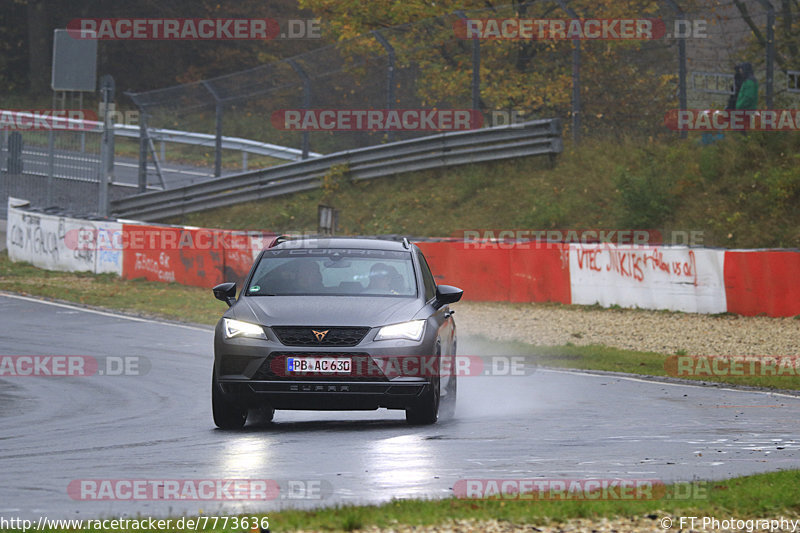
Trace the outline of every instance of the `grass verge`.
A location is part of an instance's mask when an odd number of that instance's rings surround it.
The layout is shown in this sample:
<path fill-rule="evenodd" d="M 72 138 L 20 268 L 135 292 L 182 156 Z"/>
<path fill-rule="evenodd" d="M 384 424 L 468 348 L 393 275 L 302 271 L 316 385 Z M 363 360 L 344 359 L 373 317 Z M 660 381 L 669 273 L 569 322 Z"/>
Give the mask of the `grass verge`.
<path fill-rule="evenodd" d="M 713 145 L 701 146 L 693 135 L 689 140 L 587 139 L 578 147 L 569 145 L 554 168 L 549 168 L 546 158 L 529 157 L 415 172 L 385 178 L 351 181 L 346 167 L 332 167 L 319 189 L 194 213 L 168 220 L 173 223 L 236 229 L 263 229 L 279 232 L 317 231 L 317 204 L 326 204 L 339 209 L 339 234 L 402 234 L 414 236 L 447 236 L 458 230 L 493 229 L 547 230 L 552 229 L 660 229 L 666 241 L 685 245 L 688 232 L 695 232 L 691 242 L 699 245 L 748 248 L 771 247 L 800 247 L 800 174 L 796 170 L 800 154 L 800 137 L 790 134 L 752 132 L 746 136 L 730 135 Z M 672 231 L 682 231 L 672 239 Z"/>
<path fill-rule="evenodd" d="M 686 486 L 670 486 L 665 493 L 673 495 L 694 492 L 693 496 L 686 499 L 578 501 L 536 501 L 447 499 L 438 501 L 418 500 L 397 500 L 380 506 L 359 506 L 323 509 L 319 511 L 285 511 L 270 514 L 270 522 L 283 529 L 349 531 L 370 526 L 391 527 L 397 524 L 420 525 L 442 524 L 452 520 L 497 520 L 520 524 L 539 524 L 564 521 L 573 518 L 589 518 L 651 515 L 655 521 L 666 515 L 676 516 L 763 517 L 784 514 L 794 515 L 800 511 L 800 498 L 794 488 L 800 479 L 800 471 L 785 471 L 774 473 L 736 478 L 730 480 L 697 485 L 701 490 L 686 490 Z"/>
<path fill-rule="evenodd" d="M 583 501 L 569 500 L 517 500 L 500 498 L 485 500 L 460 499 L 452 498 L 440 500 L 394 500 L 383 505 L 330 507 L 313 510 L 287 510 L 256 515 L 260 517 L 267 516 L 272 531 L 352 531 L 374 526 L 394 531 L 405 530 L 412 531 L 411 527 L 445 524 L 459 519 L 478 522 L 493 520 L 515 524 L 544 525 L 564 522 L 576 518 L 592 519 L 622 517 L 643 517 L 652 522 L 651 530 L 658 530 L 663 517 L 673 517 L 673 529 L 678 530 L 679 517 L 714 517 L 720 520 L 731 518 L 746 519 L 759 519 L 781 517 L 797 517 L 800 513 L 800 497 L 795 489 L 800 479 L 800 471 L 794 470 L 734 478 L 722 481 L 685 483 L 667 486 L 662 499 L 614 499 Z M 233 531 L 231 527 L 224 529 L 220 527 L 205 531 Z M 75 531 L 78 529 L 54 528 L 48 531 Z M 0 529 L 2 532 L 22 529 Z M 118 529 L 103 529 L 103 531 L 121 531 Z M 98 531 L 84 527 L 84 531 Z"/>
<path fill-rule="evenodd" d="M 226 309 L 226 304 L 214 299 L 210 289 L 186 286 L 175 283 L 150 282 L 143 279 L 131 280 L 122 279 L 112 274 L 100 274 L 45 271 L 26 263 L 14 263 L 9 260 L 7 251 L 1 251 L 0 256 L 0 290 L 73 302 L 86 305 L 118 310 L 125 312 L 200 324 L 214 324 Z"/>

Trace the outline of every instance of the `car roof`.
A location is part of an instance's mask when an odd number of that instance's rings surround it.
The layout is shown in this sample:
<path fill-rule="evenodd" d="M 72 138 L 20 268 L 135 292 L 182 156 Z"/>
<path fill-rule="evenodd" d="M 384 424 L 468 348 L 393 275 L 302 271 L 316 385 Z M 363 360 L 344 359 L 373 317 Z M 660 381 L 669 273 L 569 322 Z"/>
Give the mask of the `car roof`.
<path fill-rule="evenodd" d="M 339 248 L 362 249 L 408 251 L 410 252 L 413 245 L 407 245 L 401 240 L 380 239 L 374 238 L 342 237 L 302 237 L 292 238 L 290 237 L 285 240 L 279 242 L 270 248 L 273 249 L 323 248 Z"/>

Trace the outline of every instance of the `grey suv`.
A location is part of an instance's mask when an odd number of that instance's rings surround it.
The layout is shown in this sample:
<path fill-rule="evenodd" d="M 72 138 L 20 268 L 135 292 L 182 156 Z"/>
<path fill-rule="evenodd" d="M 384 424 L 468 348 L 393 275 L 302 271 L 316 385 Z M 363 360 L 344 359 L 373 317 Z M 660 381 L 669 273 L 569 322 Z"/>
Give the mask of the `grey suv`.
<path fill-rule="evenodd" d="M 446 370 L 455 366 L 456 328 L 449 304 L 459 301 L 463 292 L 457 288 L 436 283 L 423 254 L 416 245 L 403 241 L 353 238 L 278 239 L 257 257 L 238 297 L 235 283 L 222 283 L 213 289 L 214 296 L 231 306 L 216 325 L 214 346 L 215 356 L 212 384 L 213 419 L 219 428 L 240 429 L 254 410 L 271 421 L 275 409 L 344 410 L 404 409 L 409 424 L 433 424 L 441 416 L 454 415 L 457 386 L 455 373 Z"/>

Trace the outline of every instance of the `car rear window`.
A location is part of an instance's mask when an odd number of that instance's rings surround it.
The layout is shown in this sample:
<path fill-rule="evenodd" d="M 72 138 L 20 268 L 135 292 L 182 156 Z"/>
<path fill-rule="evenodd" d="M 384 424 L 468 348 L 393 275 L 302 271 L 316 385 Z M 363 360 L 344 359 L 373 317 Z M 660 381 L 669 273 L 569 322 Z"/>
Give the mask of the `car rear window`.
<path fill-rule="evenodd" d="M 263 255 L 245 292 L 246 296 L 327 295 L 350 296 L 384 296 L 417 297 L 417 286 L 411 253 L 390 250 L 350 249 L 287 249 L 283 250 L 269 250 Z"/>

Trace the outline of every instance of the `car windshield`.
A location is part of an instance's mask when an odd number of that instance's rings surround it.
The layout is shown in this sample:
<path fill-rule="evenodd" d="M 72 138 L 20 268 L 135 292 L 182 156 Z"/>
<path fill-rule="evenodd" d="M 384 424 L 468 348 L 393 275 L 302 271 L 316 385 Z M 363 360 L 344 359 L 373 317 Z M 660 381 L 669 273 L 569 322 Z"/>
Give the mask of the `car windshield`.
<path fill-rule="evenodd" d="M 415 297 L 417 293 L 417 284 L 410 252 L 360 249 L 288 249 L 284 250 L 269 250 L 263 255 L 245 292 L 246 296 L 327 295 L 350 296 L 382 296 Z"/>

